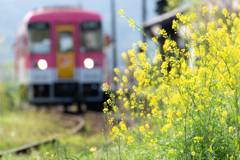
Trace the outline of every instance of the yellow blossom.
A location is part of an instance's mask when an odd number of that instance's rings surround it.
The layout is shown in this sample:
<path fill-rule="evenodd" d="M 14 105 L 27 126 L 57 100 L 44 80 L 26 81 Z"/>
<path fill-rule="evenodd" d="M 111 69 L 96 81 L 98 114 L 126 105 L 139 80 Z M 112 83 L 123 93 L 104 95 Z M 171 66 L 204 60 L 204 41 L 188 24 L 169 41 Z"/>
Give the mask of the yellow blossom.
<path fill-rule="evenodd" d="M 122 79 L 125 84 L 129 83 L 128 82 L 128 81 L 126 76 L 123 76 Z"/>
<path fill-rule="evenodd" d="M 225 17 L 229 17 L 229 13 L 228 13 L 227 9 L 223 9 L 222 12 Z"/>
<path fill-rule="evenodd" d="M 200 137 L 194 137 L 194 142 L 198 142 L 202 140 L 204 138 Z"/>
<path fill-rule="evenodd" d="M 119 123 L 119 125 L 121 129 L 121 130 L 126 132 L 127 130 L 126 124 L 122 121 Z"/>
<path fill-rule="evenodd" d="M 150 146 L 155 146 L 157 141 L 158 140 L 155 140 L 151 139 L 150 142 Z"/>
<path fill-rule="evenodd" d="M 135 21 L 134 23 L 133 19 L 129 19 L 129 26 L 133 28 L 135 28 Z"/>
<path fill-rule="evenodd" d="M 152 40 L 154 43 L 157 43 L 157 37 L 153 37 Z"/>
<path fill-rule="evenodd" d="M 118 127 L 114 126 L 112 129 L 113 134 L 114 133 L 118 133 L 119 131 Z"/>
<path fill-rule="evenodd" d="M 118 83 L 119 81 L 118 77 L 115 76 L 113 79 L 114 81 Z"/>
<path fill-rule="evenodd" d="M 172 29 L 177 30 L 179 29 L 179 25 L 177 20 L 173 20 L 172 23 Z"/>
<path fill-rule="evenodd" d="M 107 83 L 103 83 L 103 89 L 101 90 L 106 91 L 110 88 L 109 87 Z"/>
<path fill-rule="evenodd" d="M 127 60 L 127 55 L 124 51 L 122 54 L 123 59 L 126 60 Z"/>
<path fill-rule="evenodd" d="M 140 126 L 139 129 L 141 132 L 144 132 L 145 130 L 144 126 Z"/>
<path fill-rule="evenodd" d="M 124 13 L 123 9 L 121 9 L 118 11 L 119 15 L 122 15 L 120 16 L 125 17 L 125 11 Z"/>
<path fill-rule="evenodd" d="M 149 124 L 145 124 L 145 128 L 149 128 Z"/>
<path fill-rule="evenodd" d="M 208 7 L 206 6 L 203 7 L 202 15 L 205 16 L 205 13 L 209 12 L 208 11 Z"/>
<path fill-rule="evenodd" d="M 104 108 L 103 111 L 103 113 L 107 113 L 109 111 L 108 108 Z"/>
<path fill-rule="evenodd" d="M 114 71 L 117 76 L 118 74 L 119 76 L 120 72 L 118 68 L 114 68 Z"/>
<path fill-rule="evenodd" d="M 180 110 L 178 110 L 176 114 L 179 118 L 181 115 L 182 115 Z"/>
<path fill-rule="evenodd" d="M 169 154 L 173 154 L 174 153 L 174 149 L 170 149 Z"/>
<path fill-rule="evenodd" d="M 128 136 L 127 144 L 130 145 L 133 141 L 134 143 L 134 139 L 133 136 Z"/>

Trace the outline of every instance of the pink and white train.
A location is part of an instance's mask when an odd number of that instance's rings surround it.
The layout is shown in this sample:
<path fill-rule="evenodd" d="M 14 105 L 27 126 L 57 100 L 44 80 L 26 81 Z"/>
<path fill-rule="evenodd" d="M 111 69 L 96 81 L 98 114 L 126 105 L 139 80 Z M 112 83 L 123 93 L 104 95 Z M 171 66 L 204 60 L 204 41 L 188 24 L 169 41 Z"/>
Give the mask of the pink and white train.
<path fill-rule="evenodd" d="M 24 18 L 17 31 L 15 46 L 16 58 L 15 64 L 17 80 L 20 86 L 27 89 L 28 97 L 30 103 L 38 105 L 45 104 L 61 104 L 66 105 L 74 103 L 98 104 L 103 101 L 104 94 L 101 89 L 103 81 L 103 57 L 104 59 L 102 44 L 101 19 L 100 15 L 97 13 L 83 10 L 83 9 L 71 7 L 53 7 L 51 8 L 47 8 L 39 9 L 29 12 Z"/>

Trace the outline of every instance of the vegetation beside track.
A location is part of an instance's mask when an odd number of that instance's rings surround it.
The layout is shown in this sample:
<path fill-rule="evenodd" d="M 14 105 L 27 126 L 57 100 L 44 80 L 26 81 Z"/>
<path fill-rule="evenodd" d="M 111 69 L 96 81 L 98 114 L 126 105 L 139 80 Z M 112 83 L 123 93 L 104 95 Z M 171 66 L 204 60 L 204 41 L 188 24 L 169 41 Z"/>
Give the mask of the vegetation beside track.
<path fill-rule="evenodd" d="M 202 14 L 198 16 L 195 12 L 189 15 L 176 14 L 177 20 L 173 20 L 173 28 L 177 33 L 183 24 L 186 28 L 182 30 L 184 36 L 183 39 L 187 48 L 179 49 L 176 42 L 171 39 L 164 29 L 156 29 L 156 33 L 165 38 L 165 42 L 161 47 L 156 40 L 160 37 L 153 37 L 152 40 L 156 45 L 155 52 L 155 58 L 151 61 L 149 53 L 148 44 L 141 42 L 134 44 L 133 49 L 128 51 L 128 54 L 123 53 L 123 58 L 127 60 L 130 59 L 130 66 L 122 74 L 118 69 L 114 69 L 117 76 L 113 79 L 122 86 L 113 94 L 106 83 L 104 89 L 110 93 L 110 98 L 105 105 L 104 111 L 107 117 L 109 113 L 107 105 L 111 105 L 117 117 L 116 119 L 107 118 L 110 125 L 115 120 L 117 125 L 113 125 L 111 136 L 107 139 L 113 139 L 113 145 L 106 146 L 103 150 L 97 150 L 86 159 L 127 159 L 131 160 L 140 159 L 152 159 L 156 160 L 163 159 L 207 159 L 211 160 L 216 159 L 240 159 L 240 74 L 240 13 L 240 4 L 238 7 L 238 13 L 230 13 L 225 9 L 221 10 L 216 6 L 210 9 L 207 6 L 203 7 Z M 120 100 L 126 110 L 133 118 L 138 120 L 137 125 L 132 129 L 128 129 L 124 121 L 117 121 L 126 114 L 120 111 L 116 100 Z M 142 30 L 134 22 L 134 21 L 126 16 L 123 10 L 119 10 L 120 16 L 128 18 L 129 24 L 132 28 Z M 138 47 L 142 48 L 139 54 Z"/>
<path fill-rule="evenodd" d="M 8 150 L 14 148 L 41 140 L 43 140 L 63 133 L 67 131 L 68 130 L 63 127 L 68 126 L 73 126 L 74 128 L 74 122 L 66 121 L 61 121 L 58 116 L 54 116 L 51 114 L 43 112 L 39 112 L 34 109 L 20 110 L 19 109 L 14 111 L 9 112 L 5 112 L 5 114 L 1 115 L 0 120 L 0 151 Z"/>
<path fill-rule="evenodd" d="M 68 155 L 76 155 L 79 157 L 84 157 L 88 156 L 92 154 L 91 150 L 96 148 L 97 149 L 101 148 L 103 143 L 104 143 L 104 137 L 101 131 L 102 131 L 101 128 L 96 128 L 96 126 L 92 127 L 88 122 L 85 126 L 84 130 L 76 134 L 63 137 L 57 140 L 56 142 L 52 144 L 42 145 L 38 148 L 37 149 L 33 149 L 27 154 L 18 154 L 20 155 L 12 154 L 8 154 L 3 156 L 2 159 L 5 160 L 13 160 L 17 159 L 21 160 L 44 159 L 48 159 L 49 155 L 45 155 L 49 153 L 50 153 L 50 156 L 53 154 L 55 159 L 63 158 L 67 156 L 68 157 L 72 157 Z M 15 141 L 11 141 L 12 143 Z"/>

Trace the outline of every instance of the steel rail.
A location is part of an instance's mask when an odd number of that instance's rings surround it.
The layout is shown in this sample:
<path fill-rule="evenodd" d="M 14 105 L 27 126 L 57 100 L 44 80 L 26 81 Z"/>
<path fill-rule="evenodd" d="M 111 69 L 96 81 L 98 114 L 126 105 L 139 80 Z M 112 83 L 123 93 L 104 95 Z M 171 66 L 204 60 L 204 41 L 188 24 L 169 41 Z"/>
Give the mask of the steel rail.
<path fill-rule="evenodd" d="M 68 132 L 64 134 L 60 134 L 56 136 L 35 142 L 24 145 L 19 147 L 4 151 L 0 152 L 0 158 L 4 155 L 14 153 L 18 153 L 16 154 L 22 153 L 26 153 L 32 148 L 37 148 L 41 145 L 47 144 L 49 143 L 53 143 L 58 139 L 65 136 L 77 133 L 78 132 L 83 129 L 83 128 L 85 125 L 85 121 L 82 117 L 70 115 L 64 114 L 63 117 L 66 118 L 76 121 L 77 121 L 77 125 Z"/>

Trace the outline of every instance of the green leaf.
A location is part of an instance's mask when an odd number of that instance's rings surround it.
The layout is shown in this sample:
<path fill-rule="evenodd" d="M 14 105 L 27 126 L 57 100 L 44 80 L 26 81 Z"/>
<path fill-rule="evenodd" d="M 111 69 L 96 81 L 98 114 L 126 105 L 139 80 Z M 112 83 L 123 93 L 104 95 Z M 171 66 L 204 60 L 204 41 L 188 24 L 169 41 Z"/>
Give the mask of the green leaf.
<path fill-rule="evenodd" d="M 213 153 L 212 146 L 212 144 L 209 149 L 209 152 L 212 153 Z"/>

